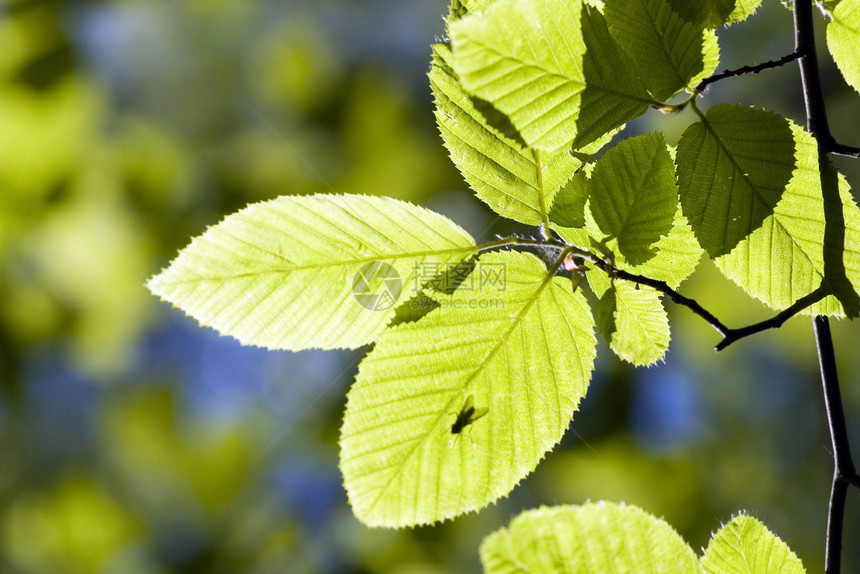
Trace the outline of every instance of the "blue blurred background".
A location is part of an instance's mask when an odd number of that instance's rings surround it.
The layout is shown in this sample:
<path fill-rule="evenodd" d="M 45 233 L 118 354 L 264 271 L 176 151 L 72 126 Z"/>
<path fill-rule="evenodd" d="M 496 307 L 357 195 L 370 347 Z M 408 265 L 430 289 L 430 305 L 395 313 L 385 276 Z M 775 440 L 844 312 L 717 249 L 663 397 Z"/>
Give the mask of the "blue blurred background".
<path fill-rule="evenodd" d="M 739 509 L 760 517 L 796 550 L 812 573 L 821 569 L 831 464 L 810 321 L 798 317 L 778 332 L 762 334 L 715 354 L 718 335 L 684 309 L 670 308 L 674 338 L 664 364 L 637 370 L 618 362 L 602 342 L 594 381 L 564 441 L 510 497 L 485 510 L 435 527 L 398 531 L 365 528 L 349 512 L 338 468 L 338 429 L 355 366 L 365 352 L 272 352 L 238 345 L 154 299 L 142 285 L 197 234 L 248 203 L 288 194 L 328 192 L 390 195 L 441 211 L 481 238 L 521 230 L 498 219 L 475 199 L 448 160 L 434 124 L 428 82 L 429 44 L 443 35 L 444 0 L 8 0 L 0 3 L 0 542 L 0 573 L 110 573 L 345 572 L 415 574 L 477 571 L 480 540 L 526 507 L 603 499 L 630 502 L 670 521 L 697 550 Z M 722 69 L 779 57 L 792 50 L 791 15 L 775 0 L 766 0 L 750 22 L 722 32 Z M 736 102 L 765 107 L 804 121 L 796 68 L 791 67 L 713 85 L 705 104 Z M 698 275 L 683 288 L 732 326 L 769 315 L 703 260 Z M 833 325 L 855 451 L 860 451 L 860 357 L 857 326 L 844 322 Z M 824 69 L 833 127 L 839 139 L 857 145 L 860 102 L 829 63 Z M 849 495 L 845 573 L 860 569 L 860 495 Z M 624 133 L 662 129 L 673 143 L 692 118 L 648 113 Z M 842 160 L 839 165 L 856 187 L 860 168 Z"/>

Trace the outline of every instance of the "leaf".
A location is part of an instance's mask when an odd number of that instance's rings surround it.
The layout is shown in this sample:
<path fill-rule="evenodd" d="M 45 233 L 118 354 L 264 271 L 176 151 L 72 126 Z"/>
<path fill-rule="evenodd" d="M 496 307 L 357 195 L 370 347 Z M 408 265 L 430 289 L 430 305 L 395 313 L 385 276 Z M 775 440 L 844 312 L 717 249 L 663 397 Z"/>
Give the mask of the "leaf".
<path fill-rule="evenodd" d="M 702 251 L 682 213 L 680 204 L 678 206 L 674 216 L 671 230 L 653 246 L 656 253 L 654 257 L 639 265 L 631 265 L 617 249 L 617 241 L 613 240 L 601 245 L 602 234 L 589 211 L 586 215 L 586 228 L 567 228 L 554 225 L 550 225 L 564 240 L 573 245 L 586 249 L 591 248 L 599 253 L 601 248 L 610 250 L 615 266 L 635 274 L 647 276 L 653 279 L 666 282 L 671 288 L 676 288 L 693 273 L 701 257 Z"/>
<path fill-rule="evenodd" d="M 860 0 L 842 0 L 836 8 L 832 11 L 833 21 L 828 24 L 826 31 L 827 46 L 836 63 L 847 83 L 860 93 Z"/>
<path fill-rule="evenodd" d="M 730 253 L 714 260 L 724 275 L 738 284 L 749 294 L 776 310 L 784 309 L 822 285 L 831 293 L 841 293 L 843 298 L 849 297 L 842 291 L 846 288 L 838 277 L 825 276 L 826 263 L 825 246 L 827 242 L 827 258 L 840 257 L 846 282 L 856 291 L 860 285 L 860 211 L 852 199 L 846 181 L 840 177 L 838 183 L 844 225 L 836 222 L 835 234 L 828 233 L 825 214 L 835 221 L 839 216 L 839 210 L 829 206 L 823 197 L 818 159 L 817 143 L 811 135 L 792 123 L 791 128 L 795 142 L 797 167 L 772 215 L 766 218 L 761 227 L 744 240 Z M 827 298 L 807 309 L 805 313 L 840 316 L 845 312 L 834 297 Z M 829 265 L 839 268 L 838 261 Z"/>
<path fill-rule="evenodd" d="M 632 59 L 640 77 L 653 98 L 659 101 L 665 101 L 687 86 L 696 87 L 689 82 L 704 70 L 703 52 L 704 38 L 704 28 L 691 24 L 678 15 L 668 0 L 606 0 L 604 11 L 611 35 Z M 685 5 L 699 4 L 686 1 Z"/>
<path fill-rule="evenodd" d="M 642 85 L 633 61 L 617 44 L 610 34 L 605 19 L 598 9 L 584 4 L 582 14 L 582 35 L 586 50 L 583 65 L 586 87 L 581 97 L 581 108 L 576 125 L 577 133 L 572 145 L 574 150 L 578 150 L 599 139 L 606 134 L 643 114 L 654 101 Z"/>
<path fill-rule="evenodd" d="M 622 359 L 637 366 L 648 366 L 662 360 L 669 346 L 670 332 L 668 317 L 660 299 L 660 293 L 649 287 L 636 285 L 627 281 L 616 280 L 613 284 L 600 270 L 591 270 L 587 274 L 591 288 L 600 299 L 596 311 L 596 322 L 599 330 L 613 351 Z"/>
<path fill-rule="evenodd" d="M 491 534 L 483 541 L 480 551 L 484 572 L 488 574 L 505 574 L 523 572 L 535 574 L 581 574 L 619 572 L 642 574 L 697 574 L 701 572 L 695 553 L 670 525 L 636 507 L 603 502 L 573 506 L 544 507 L 522 513 L 511 521 L 510 525 Z"/>
<path fill-rule="evenodd" d="M 357 517 L 368 525 L 400 526 L 432 523 L 486 506 L 511 490 L 561 438 L 587 388 L 595 354 L 592 316 L 581 292 L 573 292 L 569 280 L 549 274 L 541 261 L 527 253 L 494 251 L 479 258 L 472 285 L 463 285 L 450 297 L 439 297 L 440 307 L 418 321 L 387 329 L 360 366 L 357 379 L 349 392 L 341 439 L 341 467 L 349 500 Z M 477 409 L 487 408 L 489 412 L 454 438 L 451 427 L 470 394 Z"/>
<path fill-rule="evenodd" d="M 449 30 L 453 47 L 453 67 L 466 92 L 489 103 L 507 116 L 528 146 L 552 153 L 566 149 L 576 137 L 575 148 L 581 149 L 644 112 L 652 102 L 633 71 L 629 59 L 617 46 L 609 34 L 600 12 L 578 0 L 499 0 L 488 7 L 483 13 L 470 15 L 450 24 Z"/>
<path fill-rule="evenodd" d="M 597 162 L 589 181 L 589 192 L 591 211 L 603 235 L 617 239 L 620 252 L 633 265 L 643 263 L 655 255 L 650 246 L 671 230 L 674 213 L 678 205 L 678 190 L 676 185 L 673 162 L 662 135 L 652 133 L 636 136 L 622 141 L 608 152 Z"/>
<path fill-rule="evenodd" d="M 699 0 L 692 2 L 689 0 L 668 0 L 668 2 L 676 12 L 688 22 L 697 26 L 704 26 L 708 28 L 718 28 L 724 25 L 728 20 L 735 9 L 736 4 L 735 0 Z"/>
<path fill-rule="evenodd" d="M 783 541 L 768 530 L 766 526 L 753 517 L 741 515 L 734 518 L 713 536 L 701 560 L 701 565 L 706 574 L 802 574 L 806 572 L 801 562 Z"/>
<path fill-rule="evenodd" d="M 720 52 L 718 39 L 714 30 L 706 30 L 704 34 L 703 53 L 703 70 L 688 82 L 689 86 L 697 87 L 703 80 L 713 75 L 718 67 L 720 59 Z"/>
<path fill-rule="evenodd" d="M 795 165 L 794 142 L 788 120 L 771 112 L 735 105 L 719 105 L 709 109 L 703 120 L 687 128 L 678 143 L 676 161 L 682 208 L 700 243 L 712 258 L 729 252 L 742 240 L 758 228 L 773 211 L 791 177 Z"/>
<path fill-rule="evenodd" d="M 585 223 L 584 209 L 588 198 L 587 183 L 587 178 L 584 171 L 578 171 L 565 185 L 555 197 L 549 216 L 550 221 L 564 227 L 582 227 Z"/>
<path fill-rule="evenodd" d="M 451 51 L 445 44 L 436 44 L 429 76 L 436 104 L 436 118 L 444 141 L 452 160 L 479 197 L 498 213 L 525 224 L 536 225 L 542 222 L 541 204 L 551 205 L 554 196 L 581 163 L 564 150 L 554 155 L 545 156 L 539 167 L 533 151 L 525 148 L 488 125 L 487 121 L 461 87 L 451 67 Z"/>
<path fill-rule="evenodd" d="M 731 24 L 743 21 L 755 13 L 761 4 L 761 0 L 735 0 L 735 7 L 728 19 L 728 24 Z"/>
<path fill-rule="evenodd" d="M 665 282 L 672 288 L 676 288 L 695 271 L 702 254 L 702 249 L 696 240 L 691 228 L 682 214 L 681 206 L 679 205 L 674 216 L 672 228 L 668 235 L 662 237 L 654 246 L 656 253 L 655 257 L 639 265 L 631 265 L 624 261 L 623 256 L 616 259 L 616 265 L 631 272 Z"/>
<path fill-rule="evenodd" d="M 467 91 L 491 103 L 508 116 L 528 144 L 549 152 L 556 152 L 567 146 L 574 136 L 581 94 L 585 87 L 582 59 L 585 50 L 580 23 L 581 0 L 500 0 L 486 8 L 482 14 L 472 14 L 450 24 L 449 30 L 454 52 L 454 69 Z"/>
<path fill-rule="evenodd" d="M 290 196 L 252 205 L 220 222 L 192 241 L 168 267 L 146 284 L 151 291 L 205 324 L 244 343 L 274 349 L 353 348 L 372 342 L 392 317 L 399 302 L 405 299 L 428 268 L 439 268 L 467 257 L 475 251 L 473 240 L 465 231 L 443 216 L 412 204 L 388 198 L 351 195 Z"/>

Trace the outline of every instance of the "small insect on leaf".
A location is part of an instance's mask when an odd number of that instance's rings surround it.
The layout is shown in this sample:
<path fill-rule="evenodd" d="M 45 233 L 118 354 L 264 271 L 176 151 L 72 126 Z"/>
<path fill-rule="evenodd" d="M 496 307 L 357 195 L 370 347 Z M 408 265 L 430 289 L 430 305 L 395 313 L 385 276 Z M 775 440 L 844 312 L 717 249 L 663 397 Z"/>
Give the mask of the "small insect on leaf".
<path fill-rule="evenodd" d="M 488 413 L 488 407 L 476 408 L 474 405 L 474 395 L 469 395 L 464 404 L 451 428 L 452 434 L 459 434 L 467 426 L 475 422 Z"/>

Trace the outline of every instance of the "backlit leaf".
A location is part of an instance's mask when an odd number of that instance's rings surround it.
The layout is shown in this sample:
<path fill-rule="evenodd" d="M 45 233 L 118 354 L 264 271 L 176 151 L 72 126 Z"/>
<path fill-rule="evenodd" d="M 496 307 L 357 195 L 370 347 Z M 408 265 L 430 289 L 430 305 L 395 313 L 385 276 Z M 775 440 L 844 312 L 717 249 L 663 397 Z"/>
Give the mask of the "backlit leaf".
<path fill-rule="evenodd" d="M 717 28 L 723 26 L 736 8 L 736 0 L 698 0 L 694 1 L 686 0 L 667 0 L 674 10 L 687 21 L 697 26 L 704 26 L 710 28 Z"/>
<path fill-rule="evenodd" d="M 509 526 L 493 533 L 483 540 L 480 551 L 484 572 L 488 574 L 509 574 L 527 572 L 534 574 L 579 574 L 602 573 L 671 574 L 697 574 L 701 572 L 695 553 L 670 525 L 636 507 L 603 502 L 573 506 L 544 507 L 522 513 L 511 521 Z"/>
<path fill-rule="evenodd" d="M 617 281 L 611 283 L 605 274 L 597 269 L 587 273 L 591 288 L 600 299 L 596 312 L 596 321 L 599 330 L 611 348 L 620 358 L 637 366 L 647 366 L 655 363 L 663 358 L 669 346 L 670 336 L 668 317 L 660 299 L 660 293 L 649 287 L 636 285 L 626 281 Z"/>
<path fill-rule="evenodd" d="M 750 294 L 774 309 L 781 310 L 818 288 L 824 279 L 826 288 L 848 302 L 852 294 L 844 292 L 846 288 L 856 291 L 860 285 L 860 214 L 843 177 L 838 181 L 842 212 L 840 222 L 837 206 L 830 207 L 823 197 L 816 140 L 797 125 L 790 124 L 796 145 L 796 169 L 772 215 L 768 216 L 760 227 L 728 254 L 714 260 L 721 271 Z M 835 297 L 828 297 L 807 310 L 808 313 L 840 316 L 845 312 Z M 826 228 L 826 213 L 836 224 L 829 234 Z M 835 275 L 825 280 L 825 270 L 831 275 L 841 267 L 842 278 Z M 852 304 L 851 314 L 857 311 Z"/>
<path fill-rule="evenodd" d="M 549 215 L 551 222 L 564 227 L 582 227 L 585 223 L 584 211 L 588 195 L 586 175 L 584 171 L 579 171 L 565 185 L 556 196 Z"/>
<path fill-rule="evenodd" d="M 855 90 L 860 91 L 860 0 L 842 0 L 832 12 L 833 21 L 827 25 L 826 35 L 828 48 L 847 83 L 852 86 Z"/>
<path fill-rule="evenodd" d="M 436 105 L 436 118 L 444 141 L 452 160 L 479 197 L 498 213 L 526 224 L 535 225 L 542 222 L 541 207 L 542 202 L 548 207 L 561 186 L 569 179 L 580 163 L 566 150 L 553 154 L 543 154 L 539 163 L 533 152 L 489 126 L 486 119 L 463 90 L 451 66 L 451 51 L 445 44 L 436 44 L 434 48 L 430 79 Z"/>
<path fill-rule="evenodd" d="M 549 274 L 541 261 L 528 253 L 494 252 L 480 257 L 470 284 L 463 284 L 451 297 L 439 297 L 439 307 L 419 320 L 387 329 L 360 366 L 357 380 L 350 390 L 341 436 L 341 467 L 349 500 L 356 515 L 367 525 L 399 526 L 432 523 L 483 507 L 507 493 L 536 466 L 542 457 L 560 440 L 587 388 L 595 353 L 594 323 L 582 292 L 573 292 L 569 280 Z M 488 409 L 487 414 L 454 435 L 451 427 L 470 395 L 476 409 Z"/>
<path fill-rule="evenodd" d="M 753 517 L 741 515 L 734 518 L 713 536 L 701 560 L 701 566 L 706 574 L 802 574 L 806 572 L 801 562 L 785 543 L 771 532 L 766 526 Z"/>
<path fill-rule="evenodd" d="M 453 46 L 453 67 L 467 92 L 489 103 L 508 117 L 527 145 L 553 153 L 566 148 L 573 142 L 576 149 L 584 148 L 644 112 L 653 101 L 642 86 L 629 58 L 610 36 L 602 15 L 599 10 L 578 0 L 499 0 L 480 14 L 470 15 L 450 24 L 449 29 Z"/>
<path fill-rule="evenodd" d="M 409 203 L 383 197 L 318 195 L 286 197 L 251 205 L 208 229 L 180 253 L 170 266 L 148 282 L 149 290 L 203 323 L 246 344 L 276 349 L 353 348 L 372 342 L 394 314 L 397 304 L 414 292 L 418 279 L 427 279 L 423 271 L 463 259 L 474 253 L 474 242 L 466 232 L 445 217 Z"/>
<path fill-rule="evenodd" d="M 580 22 L 581 0 L 498 0 L 479 15 L 473 14 L 451 24 L 449 30 L 454 50 L 454 67 L 465 89 L 492 104 L 508 116 L 528 144 L 550 152 L 559 151 L 572 141 L 575 134 L 581 94 L 585 88 L 582 60 L 585 51 Z"/>

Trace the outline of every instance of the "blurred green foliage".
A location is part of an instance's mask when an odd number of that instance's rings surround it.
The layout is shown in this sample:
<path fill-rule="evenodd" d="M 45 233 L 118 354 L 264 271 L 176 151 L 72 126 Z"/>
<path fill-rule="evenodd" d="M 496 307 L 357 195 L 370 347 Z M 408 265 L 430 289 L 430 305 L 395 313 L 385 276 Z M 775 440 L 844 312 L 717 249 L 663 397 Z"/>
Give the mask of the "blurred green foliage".
<path fill-rule="evenodd" d="M 430 42 L 441 32 L 446 3 L 396 0 L 187 0 L 11 0 L 0 4 L 0 405 L 0 571 L 14 573 L 316 572 L 419 573 L 477 571 L 479 541 L 524 507 L 605 498 L 633 503 L 668 519 L 694 547 L 705 546 L 709 533 L 741 507 L 757 515 L 810 565 L 821 564 L 831 462 L 818 386 L 811 330 L 803 318 L 714 355 L 715 334 L 684 310 L 671 309 L 674 338 L 665 366 L 639 371 L 620 364 L 602 347 L 596 378 L 564 442 L 508 499 L 482 512 L 436 527 L 402 531 L 368 530 L 352 518 L 337 471 L 337 433 L 358 354 L 267 353 L 218 338 L 153 300 L 142 283 L 205 227 L 248 203 L 286 194 L 328 192 L 388 195 L 431 206 L 485 239 L 499 230 L 451 167 L 435 129 L 426 79 Z M 722 69 L 777 57 L 791 50 L 790 15 L 770 0 L 748 25 L 731 27 L 724 37 Z M 714 85 L 707 101 L 752 103 L 800 119 L 796 71 L 786 69 Z M 766 313 L 705 264 L 685 290 L 733 326 Z M 856 351 L 857 326 L 842 322 L 834 328 L 852 437 L 860 445 L 860 355 Z M 835 134 L 850 144 L 860 120 L 856 98 L 832 67 L 824 67 Z M 850 499 L 846 541 L 860 537 L 860 504 Z M 848 544 L 845 571 L 860 570 L 860 551 Z M 651 111 L 637 127 L 655 130 Z"/>

